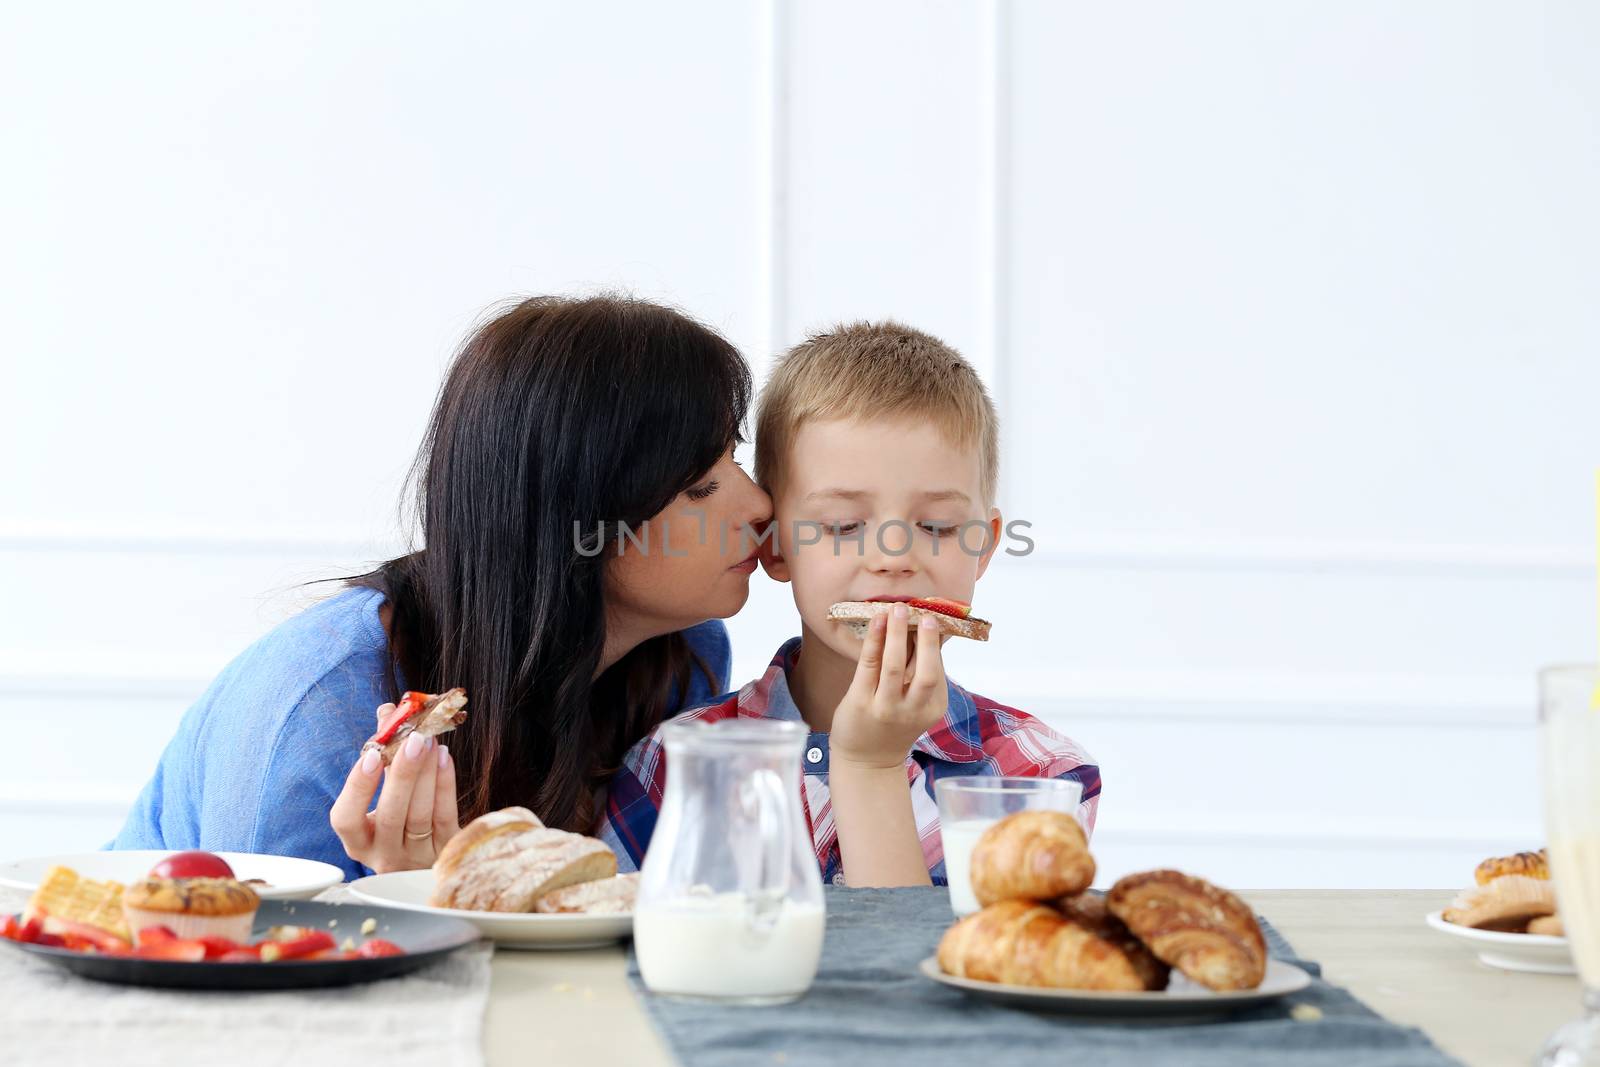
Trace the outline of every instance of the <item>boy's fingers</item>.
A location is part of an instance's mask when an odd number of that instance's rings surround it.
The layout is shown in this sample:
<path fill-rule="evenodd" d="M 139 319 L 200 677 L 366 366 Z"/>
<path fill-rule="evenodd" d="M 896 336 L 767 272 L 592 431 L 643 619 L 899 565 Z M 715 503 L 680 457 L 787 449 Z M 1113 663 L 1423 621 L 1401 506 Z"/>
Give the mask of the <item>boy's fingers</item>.
<path fill-rule="evenodd" d="M 438 765 L 435 786 L 435 803 L 433 813 L 433 843 L 436 849 L 442 848 L 459 829 L 459 816 L 457 803 L 455 767 L 446 745 L 440 742 L 437 749 Z"/>
<path fill-rule="evenodd" d="M 911 682 L 912 687 L 921 690 L 932 690 L 943 684 L 943 675 L 940 640 L 940 630 L 936 621 L 930 618 L 923 618 L 917 629 L 916 642 L 915 673 Z"/>
<path fill-rule="evenodd" d="M 907 642 L 909 626 L 909 610 L 902 604 L 897 604 L 890 610 L 885 637 L 882 667 L 879 678 L 880 687 L 893 694 L 901 694 L 907 655 Z"/>
<path fill-rule="evenodd" d="M 373 796 L 381 779 L 382 766 L 381 759 L 376 751 L 364 751 L 351 770 L 341 791 L 330 811 L 330 824 L 349 855 L 355 859 L 362 859 L 357 853 L 364 853 L 371 845 L 370 825 L 366 817 Z"/>
<path fill-rule="evenodd" d="M 870 619 L 855 673 L 849 689 L 863 699 L 870 698 L 876 686 L 883 657 L 887 619 L 880 614 Z"/>

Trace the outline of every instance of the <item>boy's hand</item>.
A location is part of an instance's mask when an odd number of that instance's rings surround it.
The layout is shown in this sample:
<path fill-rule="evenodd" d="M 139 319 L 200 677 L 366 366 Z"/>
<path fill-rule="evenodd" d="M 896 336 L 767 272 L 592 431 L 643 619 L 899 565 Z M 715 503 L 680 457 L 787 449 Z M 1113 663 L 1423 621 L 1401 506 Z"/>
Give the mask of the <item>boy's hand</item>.
<path fill-rule="evenodd" d="M 832 721 L 830 733 L 831 762 L 836 770 L 841 762 L 862 769 L 901 768 L 914 742 L 944 719 L 949 697 L 940 652 L 940 632 L 935 621 L 926 618 L 916 630 L 914 655 L 908 665 L 909 614 L 904 604 L 896 604 L 887 618 L 881 615 L 871 619 L 853 680 Z"/>

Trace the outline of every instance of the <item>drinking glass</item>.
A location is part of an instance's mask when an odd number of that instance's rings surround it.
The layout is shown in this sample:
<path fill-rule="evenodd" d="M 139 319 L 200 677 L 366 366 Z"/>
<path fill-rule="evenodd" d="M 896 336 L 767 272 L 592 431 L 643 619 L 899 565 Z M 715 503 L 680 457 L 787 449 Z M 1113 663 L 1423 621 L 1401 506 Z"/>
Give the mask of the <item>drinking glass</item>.
<path fill-rule="evenodd" d="M 1009 777 L 969 776 L 936 779 L 935 788 L 951 906 L 957 917 L 980 910 L 971 886 L 969 862 L 971 851 L 985 830 L 1007 815 L 1024 810 L 1050 810 L 1074 814 L 1082 796 L 1082 784 L 1068 779 Z"/>

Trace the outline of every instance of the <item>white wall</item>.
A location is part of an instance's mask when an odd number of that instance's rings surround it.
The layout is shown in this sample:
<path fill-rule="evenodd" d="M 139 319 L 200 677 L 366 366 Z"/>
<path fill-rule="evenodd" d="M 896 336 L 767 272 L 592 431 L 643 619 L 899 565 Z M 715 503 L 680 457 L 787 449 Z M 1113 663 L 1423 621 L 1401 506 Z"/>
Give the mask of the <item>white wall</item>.
<path fill-rule="evenodd" d="M 9 416 L 0 426 L 0 727 L 0 856 L 96 846 L 113 832 L 182 710 L 233 653 L 306 600 L 295 583 L 356 568 L 397 548 L 396 496 L 450 349 L 486 305 L 508 294 L 614 285 L 675 302 L 725 330 L 755 361 L 838 318 L 896 315 L 946 336 L 983 369 L 1007 419 L 1003 508 L 1035 525 L 1036 555 L 999 561 L 978 591 L 997 640 L 951 652 L 958 680 L 1056 721 L 1100 756 L 1107 784 L 1096 848 L 1106 875 L 1163 862 L 1243 885 L 1456 885 L 1484 853 L 1540 841 L 1532 725 L 1535 668 L 1594 652 L 1593 470 L 1600 455 L 1600 231 L 1596 9 L 1586 4 L 968 3 L 727 2 L 666 5 L 361 5 L 9 7 L 0 17 L 0 348 Z M 737 677 L 754 675 L 793 625 L 785 590 L 757 577 L 750 609 L 733 623 Z"/>

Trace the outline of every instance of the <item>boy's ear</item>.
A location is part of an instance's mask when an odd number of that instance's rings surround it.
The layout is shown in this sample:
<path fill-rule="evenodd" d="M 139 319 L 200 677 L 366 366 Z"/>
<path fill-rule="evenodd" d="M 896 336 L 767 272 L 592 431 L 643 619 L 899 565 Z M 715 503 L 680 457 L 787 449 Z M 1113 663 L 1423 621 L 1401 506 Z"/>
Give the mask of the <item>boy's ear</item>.
<path fill-rule="evenodd" d="M 781 553 L 781 548 L 778 543 L 778 531 L 775 519 L 770 521 L 760 532 L 762 536 L 758 545 L 759 561 L 766 574 L 774 580 L 786 583 L 792 579 L 788 563 Z"/>
<path fill-rule="evenodd" d="M 1002 514 L 998 508 L 991 507 L 988 521 L 989 533 L 986 550 L 980 557 L 976 577 L 981 578 L 992 560 L 1000 542 L 1000 536 L 1003 529 Z"/>

